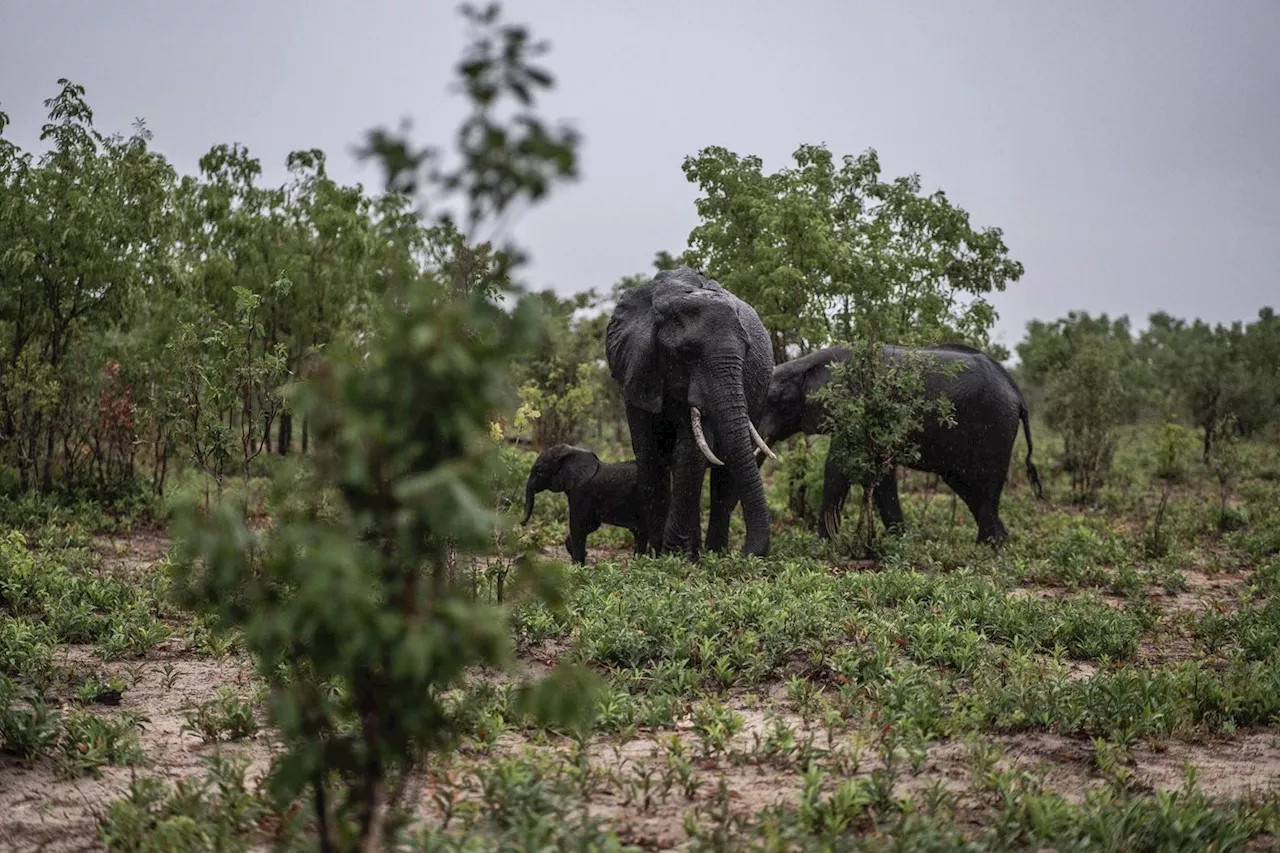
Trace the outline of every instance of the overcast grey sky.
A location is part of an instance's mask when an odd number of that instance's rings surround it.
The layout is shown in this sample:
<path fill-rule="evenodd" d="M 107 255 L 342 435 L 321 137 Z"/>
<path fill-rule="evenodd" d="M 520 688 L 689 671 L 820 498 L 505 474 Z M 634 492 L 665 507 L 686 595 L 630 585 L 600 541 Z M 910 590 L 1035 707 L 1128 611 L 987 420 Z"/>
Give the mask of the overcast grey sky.
<path fill-rule="evenodd" d="M 1030 319 L 1051 319 L 1073 309 L 1129 315 L 1139 328 L 1155 309 L 1213 321 L 1252 320 L 1261 305 L 1280 304 L 1280 0 L 1073 0 L 1066 2 L 662 0 L 631 4 L 564 0 L 510 0 L 505 15 L 553 42 L 548 64 L 559 83 L 543 114 L 571 119 L 585 136 L 581 180 L 522 217 L 514 233 L 532 253 L 531 284 L 565 292 L 607 286 L 624 274 L 648 271 L 655 250 L 680 251 L 695 223 L 694 191 L 679 169 L 683 157 L 714 143 L 780 168 L 800 143 L 826 143 L 837 155 L 876 148 L 888 176 L 918 171 L 928 192 L 940 186 L 982 226 L 998 224 L 1027 274 L 994 300 L 1000 316 L 994 338 L 1012 349 Z M 379 176 L 349 153 L 366 129 L 413 117 L 418 141 L 449 142 L 462 106 L 444 91 L 465 39 L 454 2 L 247 0 L 3 0 L 0 4 L 0 107 L 14 120 L 7 137 L 35 149 L 44 107 L 62 75 L 82 84 L 102 130 L 127 131 L 134 117 L 145 117 L 157 147 L 182 171 L 192 171 L 213 143 L 242 142 L 263 161 L 268 180 L 283 181 L 288 150 L 324 148 L 335 178 L 375 186 Z"/>

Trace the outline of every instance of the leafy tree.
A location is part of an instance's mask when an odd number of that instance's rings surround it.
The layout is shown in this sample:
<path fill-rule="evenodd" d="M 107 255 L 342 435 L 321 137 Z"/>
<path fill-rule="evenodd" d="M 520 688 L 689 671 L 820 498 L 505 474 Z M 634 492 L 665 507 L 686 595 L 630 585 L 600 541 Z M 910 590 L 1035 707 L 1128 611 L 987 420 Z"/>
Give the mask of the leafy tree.
<path fill-rule="evenodd" d="M 1243 426 L 1248 430 L 1258 429 L 1267 424 L 1275 425 L 1280 419 L 1280 318 L 1271 307 L 1260 308 L 1256 320 L 1245 327 L 1242 345 L 1242 356 L 1255 382 L 1255 417 Z"/>
<path fill-rule="evenodd" d="M 886 350 L 878 341 L 872 339 L 846 343 L 850 350 L 849 360 L 830 364 L 831 380 L 815 392 L 815 398 L 824 411 L 825 430 L 830 437 L 829 459 L 851 482 L 863 484 L 862 516 L 864 523 L 861 545 L 865 552 L 872 553 L 875 538 L 874 491 L 879 481 L 897 465 L 913 463 L 919 459 L 918 434 L 926 419 L 933 418 L 946 425 L 954 425 L 953 403 L 943 395 L 928 396 L 925 384 L 925 372 L 943 370 L 935 355 L 908 349 Z"/>
<path fill-rule="evenodd" d="M 1231 487 L 1244 463 L 1240 445 L 1240 430 L 1236 415 L 1230 414 L 1217 423 L 1209 445 L 1210 449 L 1207 461 L 1219 485 L 1220 504 L 1217 523 L 1220 530 L 1227 530 L 1240 525 L 1239 515 L 1230 511 L 1229 502 Z"/>
<path fill-rule="evenodd" d="M 985 296 L 1022 277 L 1023 265 L 1009 258 L 1000 228 L 972 228 L 968 214 L 939 191 L 923 196 L 918 174 L 883 181 L 876 151 L 835 159 L 825 146 L 803 145 L 794 152 L 794 165 L 766 175 L 759 157 L 741 156 L 720 147 L 708 147 L 683 162 L 684 173 L 704 194 L 695 203 L 702 222 L 690 233 L 688 259 L 754 306 L 773 335 L 775 361 L 782 361 L 840 339 L 871 337 L 902 343 L 934 343 L 947 339 L 989 348 L 988 332 L 996 315 Z"/>
<path fill-rule="evenodd" d="M 1071 474 L 1073 492 L 1079 500 L 1093 498 L 1109 471 L 1116 444 L 1116 427 L 1135 418 L 1141 410 L 1144 367 L 1136 356 L 1127 316 L 1112 321 L 1105 313 L 1095 318 L 1086 313 L 1070 312 L 1067 317 L 1050 323 L 1029 322 L 1027 336 L 1018 346 L 1021 376 L 1043 390 L 1045 420 L 1064 437 L 1063 467 Z"/>
<path fill-rule="evenodd" d="M 683 266 L 694 266 L 696 262 L 695 257 L 687 251 L 675 256 L 664 250 L 660 250 L 655 254 L 654 265 L 656 271 L 673 270 L 677 269 Z"/>
<path fill-rule="evenodd" d="M 176 440 L 188 449 L 196 466 L 212 475 L 220 497 L 226 475 L 235 463 L 247 482 L 250 475 L 250 464 L 266 447 L 265 438 L 282 404 L 278 391 L 285 379 L 288 349 L 284 342 L 278 342 L 270 351 L 260 352 L 265 329 L 258 315 L 263 296 L 237 284 L 234 322 L 218 319 L 200 335 L 190 323 L 183 323 L 166 347 L 172 358 L 170 363 L 180 378 L 175 385 L 178 396 L 173 407 L 181 413 L 172 424 Z M 237 411 L 242 429 L 232 431 L 221 413 Z M 255 440 L 256 415 L 263 417 L 263 440 Z M 276 282 L 272 290 L 286 289 L 288 282 Z"/>
<path fill-rule="evenodd" d="M 298 387 L 293 404 L 314 422 L 320 451 L 298 474 L 284 469 L 274 479 L 278 497 L 288 505 L 272 532 L 250 533 L 240 510 L 221 502 L 211 520 L 184 513 L 182 532 L 188 555 L 180 585 L 185 602 L 212 610 L 222 628 L 240 627 L 272 692 L 271 716 L 288 748 L 270 776 L 275 791 L 287 802 L 310 790 L 321 850 L 374 850 L 387 844 L 406 775 L 428 751 L 448 748 L 463 727 L 467 711 L 444 697 L 472 665 L 502 666 L 510 661 L 510 639 L 501 607 L 474 600 L 452 572 L 455 554 L 485 549 L 501 519 L 486 507 L 498 447 L 489 437 L 489 413 L 503 401 L 510 364 L 536 347 L 544 331 L 539 300 L 502 285 L 497 292 L 516 303 L 509 313 L 493 303 L 484 287 L 458 292 L 451 277 L 435 274 L 395 282 L 387 297 L 395 307 L 376 312 L 371 340 L 333 349 L 313 380 Z M 511 149 L 511 134 L 495 133 L 486 138 L 484 155 L 468 159 L 455 186 L 479 187 L 470 201 L 486 215 L 498 215 L 519 198 L 540 198 L 537 158 L 572 163 L 574 146 L 530 153 Z M 482 18 L 486 43 L 498 36 L 510 49 L 488 57 L 479 69 L 470 58 L 459 68 L 465 77 L 505 81 L 493 94 L 530 99 L 526 84 L 549 88 L 551 76 L 527 63 L 524 28 L 500 25 L 492 7 Z M 555 678 L 524 692 L 525 709 L 548 719 L 569 718 Z M 491 186 L 469 172 L 529 157 L 529 167 Z M 386 161 L 389 187 L 411 185 L 401 173 L 420 157 Z M 531 560 L 524 560 L 523 580 L 554 602 Z"/>
<path fill-rule="evenodd" d="M 594 314 L 580 318 L 575 327 L 581 344 L 589 353 L 589 374 L 592 384 L 592 399 L 587 411 L 587 421 L 595 425 L 597 438 L 630 447 L 625 404 L 619 385 L 611 377 L 604 359 L 602 347 L 610 314 L 606 312 L 597 310 Z M 593 293 L 592 308 L 598 308 L 599 298 Z"/>
<path fill-rule="evenodd" d="M 455 142 L 459 162 L 452 167 L 442 164 L 437 148 L 416 148 L 404 134 L 376 128 L 359 150 L 362 157 L 375 158 L 387 167 L 387 189 L 411 196 L 424 181 L 444 192 L 460 192 L 466 199 L 467 236 L 474 239 L 476 228 L 487 222 L 498 222 L 520 201 L 539 202 L 556 181 L 576 178 L 578 133 L 564 122 L 550 128 L 531 109 L 535 92 L 551 83 L 550 75 L 538 65 L 513 63 L 513 56 L 532 61 L 550 49 L 547 42 L 530 42 L 527 29 L 516 26 L 496 27 L 501 5 L 493 2 L 480 9 L 467 3 L 460 10 L 472 28 L 472 37 L 459 67 L 459 89 L 466 95 L 472 108 L 456 133 Z M 517 263 L 522 255 L 510 244 L 503 255 L 509 264 Z M 504 123 L 496 108 L 510 101 L 515 109 Z M 441 219 L 453 221 L 448 213 Z"/>
<path fill-rule="evenodd" d="M 1185 481 L 1188 473 L 1184 458 L 1188 448 L 1195 443 L 1184 426 L 1174 423 L 1166 423 L 1161 429 L 1156 447 L 1156 463 L 1154 477 L 1159 488 L 1159 498 L 1149 541 L 1148 552 L 1151 556 L 1159 557 L 1164 556 L 1168 546 L 1162 537 L 1162 528 L 1167 507 L 1174 487 Z"/>
<path fill-rule="evenodd" d="M 78 449 L 93 438 L 105 356 L 101 349 L 102 335 L 128 316 L 163 273 L 161 266 L 171 223 L 168 201 L 175 174 L 163 159 L 148 148 L 150 133 L 139 123 L 130 137 L 105 136 L 96 129 L 82 87 L 60 78 L 58 95 L 45 102 L 49 116 L 40 136 L 52 146 L 38 161 L 10 143 L 0 144 L 0 328 L 0 453 L 5 463 L 17 469 L 21 488 L 53 489 L 59 468 L 71 482 L 85 478 Z M 9 121 L 0 114 L 0 132 Z"/>
<path fill-rule="evenodd" d="M 1259 377 L 1245 358 L 1244 340 L 1245 334 L 1240 324 L 1211 326 L 1198 319 L 1191 324 L 1160 311 L 1150 317 L 1148 328 L 1140 338 L 1139 345 L 1159 386 L 1173 397 L 1177 404 L 1202 431 L 1202 449 L 1205 462 L 1209 461 L 1214 437 L 1220 433 L 1220 424 L 1227 419 L 1254 424 L 1265 419 L 1267 389 L 1260 386 Z"/>
<path fill-rule="evenodd" d="M 540 448 L 560 443 L 575 443 L 580 439 L 585 417 L 592 407 L 599 382 L 600 369 L 595 362 L 599 359 L 600 339 L 584 333 L 574 315 L 588 304 L 590 292 L 563 300 L 551 291 L 544 291 L 534 297 L 540 300 L 550 321 L 550 332 L 543 346 L 533 353 L 518 372 L 523 380 L 520 389 L 520 401 L 539 412 L 532 424 L 535 444 Z"/>

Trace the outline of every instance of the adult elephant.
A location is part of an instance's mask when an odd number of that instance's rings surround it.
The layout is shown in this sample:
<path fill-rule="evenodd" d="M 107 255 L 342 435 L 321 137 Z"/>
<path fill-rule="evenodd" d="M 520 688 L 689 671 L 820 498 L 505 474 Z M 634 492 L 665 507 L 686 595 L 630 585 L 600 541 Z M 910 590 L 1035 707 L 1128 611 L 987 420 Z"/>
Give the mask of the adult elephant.
<path fill-rule="evenodd" d="M 978 542 L 1000 542 L 1008 537 L 998 509 L 1020 421 L 1027 440 L 1026 472 L 1038 498 L 1042 493 L 1038 473 L 1032 461 L 1032 442 L 1027 405 L 1018 386 L 1003 366 L 979 350 L 961 344 L 950 343 L 913 350 L 936 357 L 941 367 L 962 362 L 960 372 L 925 370 L 925 393 L 931 397 L 941 394 L 952 400 L 955 422 L 951 427 L 929 417 L 913 439 L 920 451 L 919 458 L 910 468 L 939 475 L 967 506 L 976 521 Z M 779 442 L 801 431 L 808 435 L 822 432 L 826 413 L 811 395 L 830 380 L 830 364 L 849 359 L 849 348 L 836 345 L 781 364 L 773 372 L 760 433 L 769 444 Z M 851 484 L 827 456 L 819 519 L 819 535 L 827 539 L 836 529 Z M 885 528 L 902 527 L 903 515 L 899 500 L 896 470 L 891 470 L 876 486 L 873 499 Z M 905 350 L 901 346 L 883 345 L 882 357 L 894 357 Z"/>
<path fill-rule="evenodd" d="M 741 497 L 746 527 L 743 554 L 765 556 L 769 549 L 770 519 L 754 451 L 757 447 L 772 456 L 753 423 L 762 415 L 773 367 L 771 341 L 756 311 L 712 280 L 686 267 L 661 272 L 648 282 L 623 292 L 606 329 L 606 354 L 610 372 L 622 390 L 638 472 L 650 548 L 659 553 L 683 553 L 693 560 L 699 557 L 701 489 L 707 463 L 711 463 L 711 513 L 706 546 L 713 551 L 727 547 L 730 510 Z"/>

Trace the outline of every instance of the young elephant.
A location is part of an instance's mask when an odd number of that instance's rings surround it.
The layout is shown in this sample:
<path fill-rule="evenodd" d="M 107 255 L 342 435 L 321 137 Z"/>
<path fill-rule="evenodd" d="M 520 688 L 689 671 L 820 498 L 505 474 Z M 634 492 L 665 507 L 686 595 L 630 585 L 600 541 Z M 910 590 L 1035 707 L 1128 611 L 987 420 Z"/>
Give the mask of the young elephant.
<path fill-rule="evenodd" d="M 1037 496 L 1042 493 L 1037 471 L 1033 463 L 1029 413 L 1018 385 L 1000 364 L 975 348 L 949 342 L 917 351 L 935 355 L 942 364 L 963 362 L 965 368 L 953 377 L 930 371 L 924 376 L 927 395 L 945 394 L 954 405 L 955 426 L 946 426 L 930 419 L 916 437 L 921 457 L 911 468 L 938 474 L 966 505 L 976 520 L 978 542 L 997 542 L 1007 538 L 1007 531 L 999 516 L 999 504 L 1020 422 L 1027 442 L 1026 468 L 1028 479 Z M 776 366 L 773 372 L 760 434 L 771 445 L 800 432 L 810 435 L 823 431 L 824 411 L 810 395 L 830 380 L 830 364 L 849 358 L 848 348 L 836 345 Z M 838 527 L 840 512 L 851 485 L 829 458 L 825 464 L 818 534 L 827 539 Z M 873 501 L 886 528 L 903 526 L 896 474 L 892 470 L 876 486 Z M 886 345 L 881 352 L 889 358 L 903 348 Z"/>
<path fill-rule="evenodd" d="M 643 554 L 648 540 L 643 524 L 643 507 L 639 490 L 637 466 L 634 461 L 605 464 L 590 450 L 567 444 L 557 444 L 544 450 L 534 462 L 526 484 L 525 512 L 521 524 L 527 523 L 533 511 L 536 493 L 543 491 L 561 492 L 567 494 L 569 506 L 569 532 L 564 543 L 573 561 L 583 565 L 586 561 L 586 537 L 605 523 L 629 529 L 634 537 L 636 554 Z"/>

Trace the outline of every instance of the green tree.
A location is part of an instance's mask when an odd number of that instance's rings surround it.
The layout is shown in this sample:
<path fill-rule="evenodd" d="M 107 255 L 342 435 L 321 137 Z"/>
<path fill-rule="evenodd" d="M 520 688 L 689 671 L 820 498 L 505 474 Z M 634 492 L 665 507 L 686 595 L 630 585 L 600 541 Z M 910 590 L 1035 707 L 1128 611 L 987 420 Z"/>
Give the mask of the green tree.
<path fill-rule="evenodd" d="M 1256 320 L 1245 327 L 1241 348 L 1241 355 L 1254 381 L 1255 397 L 1250 411 L 1246 416 L 1246 423 L 1242 424 L 1246 431 L 1255 431 L 1267 425 L 1275 426 L 1280 420 L 1280 318 L 1271 307 L 1260 308 Z"/>
<path fill-rule="evenodd" d="M 928 396 L 925 384 L 925 372 L 942 370 L 935 356 L 913 350 L 887 350 L 877 341 L 872 339 L 845 343 L 850 349 L 849 360 L 830 364 L 831 380 L 816 392 L 815 399 L 824 410 L 825 430 L 830 437 L 829 459 L 851 482 L 863 484 L 861 548 L 868 554 L 873 553 L 875 537 L 874 492 L 877 484 L 895 465 L 909 465 L 919 459 L 918 434 L 926 419 L 933 418 L 946 425 L 954 425 L 953 403 L 943 395 Z"/>
<path fill-rule="evenodd" d="M 288 749 L 269 777 L 273 788 L 287 803 L 309 791 L 321 850 L 375 850 L 391 843 L 389 819 L 399 803 L 406 774 L 431 750 L 447 749 L 465 725 L 466 711 L 444 697 L 471 666 L 502 666 L 512 659 L 503 608 L 475 600 L 451 572 L 455 554 L 483 550 L 501 519 L 488 506 L 497 446 L 488 436 L 490 411 L 502 404 L 510 364 L 535 348 L 544 330 L 539 301 L 503 285 L 498 292 L 516 303 L 505 312 L 479 288 L 460 293 L 449 276 L 416 276 L 391 288 L 394 308 L 376 312 L 371 341 L 332 351 L 314 380 L 298 387 L 295 405 L 316 423 L 319 451 L 300 477 L 283 470 L 275 480 L 278 496 L 289 501 L 274 530 L 254 535 L 246 528 L 242 510 L 221 502 L 212 520 L 185 513 L 182 539 L 187 550 L 179 586 L 186 603 L 211 610 L 221 628 L 240 627 L 272 692 L 271 716 Z M 527 63 L 524 28 L 500 25 L 493 6 L 479 19 L 486 43 L 498 37 L 510 48 L 490 56 L 484 69 L 464 60 L 462 75 L 503 81 L 490 99 L 512 95 L 528 103 L 527 82 L 547 89 L 551 75 Z M 529 169 L 495 186 L 482 185 L 470 200 L 485 215 L 500 215 L 511 203 L 546 192 Z M 525 708 L 546 719 L 569 718 L 554 678 L 524 692 Z M 484 157 L 466 162 L 463 172 L 528 156 L 508 149 L 510 133 L 489 136 Z M 389 187 L 414 185 L 401 174 L 422 158 L 386 159 Z M 532 154 L 561 163 L 573 160 L 573 145 Z M 525 571 L 524 580 L 538 584 L 543 575 Z M 447 186 L 472 186 L 467 175 Z"/>
<path fill-rule="evenodd" d="M 1027 335 L 1017 347 L 1021 363 L 1019 374 L 1040 389 L 1044 400 L 1043 407 L 1048 424 L 1064 436 L 1063 466 L 1070 474 L 1076 499 L 1086 500 L 1094 497 L 1109 472 L 1115 448 L 1117 427 L 1136 418 L 1142 408 L 1145 367 L 1136 356 L 1127 316 L 1111 320 L 1105 313 L 1096 318 L 1082 312 L 1070 312 L 1067 317 L 1050 323 L 1035 320 L 1028 324 Z"/>
<path fill-rule="evenodd" d="M 595 393 L 600 386 L 598 365 L 600 339 L 584 332 L 582 321 L 575 319 L 575 314 L 587 306 L 592 294 L 584 293 L 564 300 L 550 290 L 535 295 L 543 305 L 545 314 L 549 319 L 550 332 L 545 341 L 515 373 L 520 384 L 520 402 L 531 407 L 539 413 L 532 423 L 534 442 L 540 448 L 560 443 L 574 443 L 580 440 L 586 417 L 594 403 Z M 593 331 L 598 324 L 587 324 Z"/>
<path fill-rule="evenodd" d="M 59 94 L 45 102 L 49 115 L 40 135 L 51 147 L 38 161 L 8 142 L 0 144 L 0 334 L 0 461 L 17 469 L 21 488 L 53 489 L 58 480 L 81 482 L 90 475 L 81 451 L 102 429 L 97 397 L 105 381 L 103 337 L 130 314 L 163 276 L 164 248 L 170 240 L 170 193 L 176 174 L 148 145 L 151 134 L 139 123 L 130 137 L 106 136 L 96 129 L 83 87 L 61 78 Z M 0 115 L 0 132 L 9 121 Z"/>
<path fill-rule="evenodd" d="M 1160 388 L 1171 395 L 1177 405 L 1201 431 L 1203 458 L 1208 463 L 1214 438 L 1220 431 L 1220 423 L 1229 418 L 1236 422 L 1257 423 L 1266 419 L 1266 396 L 1270 389 L 1246 358 L 1245 333 L 1240 324 L 1212 326 L 1198 319 L 1190 324 L 1159 311 L 1150 317 L 1149 326 L 1139 340 L 1139 346 Z"/>
<path fill-rule="evenodd" d="M 1217 524 L 1220 530 L 1232 529 L 1240 524 L 1240 516 L 1230 510 L 1229 501 L 1232 486 L 1239 474 L 1244 462 L 1240 440 L 1241 431 L 1236 414 L 1228 414 L 1217 422 L 1209 446 L 1210 450 L 1206 460 L 1219 484 L 1219 494 L 1220 500 Z"/>
<path fill-rule="evenodd" d="M 1159 488 L 1159 498 L 1151 530 L 1148 552 L 1153 557 L 1163 557 L 1167 551 L 1167 544 L 1162 536 L 1162 528 L 1168 504 L 1174 488 L 1188 477 L 1184 457 L 1188 447 L 1195 443 L 1185 427 L 1175 423 L 1167 423 L 1162 427 L 1156 446 L 1156 462 L 1154 478 Z"/>
<path fill-rule="evenodd" d="M 909 345 L 953 340 L 986 348 L 995 313 L 986 297 L 1022 277 L 1023 265 L 1009 258 L 1000 228 L 974 229 L 967 212 L 953 204 L 941 190 L 923 196 L 918 174 L 883 181 L 876 151 L 835 159 L 825 146 L 803 145 L 794 152 L 794 165 L 766 175 L 759 157 L 741 156 L 720 147 L 708 147 L 683 162 L 684 173 L 703 193 L 696 203 L 700 224 L 690 233 L 688 259 L 753 306 L 772 333 L 775 361 L 782 361 L 839 340 L 871 336 Z"/>

